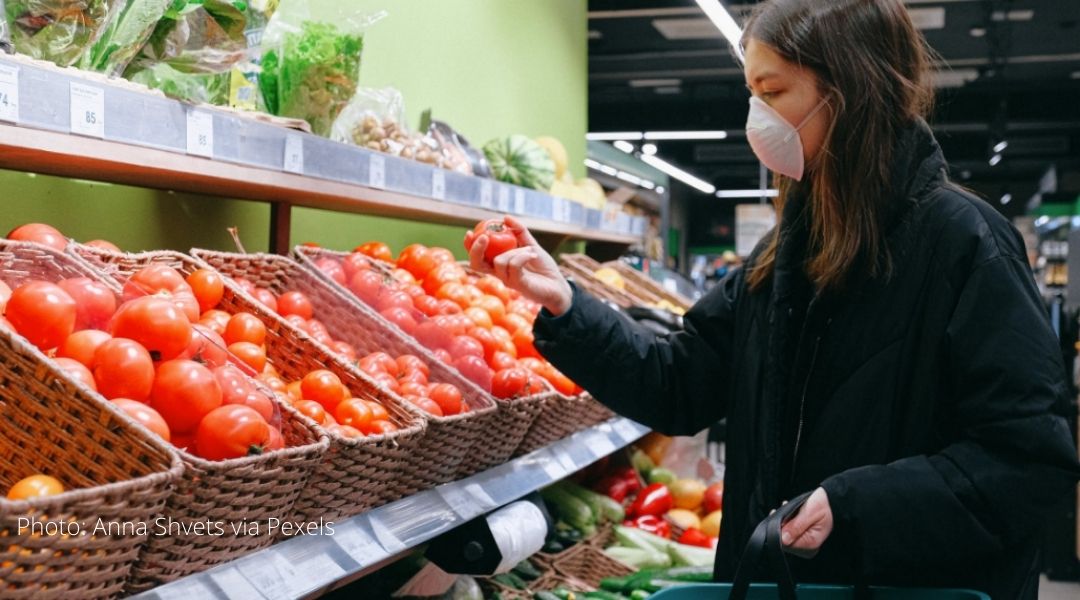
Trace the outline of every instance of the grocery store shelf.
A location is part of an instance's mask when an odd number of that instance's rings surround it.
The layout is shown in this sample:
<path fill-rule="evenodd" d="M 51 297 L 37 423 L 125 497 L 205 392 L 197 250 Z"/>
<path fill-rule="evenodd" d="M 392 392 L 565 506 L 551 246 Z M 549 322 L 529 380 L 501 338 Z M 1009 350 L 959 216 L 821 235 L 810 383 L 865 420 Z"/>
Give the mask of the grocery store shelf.
<path fill-rule="evenodd" d="M 316 597 L 376 570 L 437 536 L 571 474 L 643 436 L 648 429 L 622 417 L 574 434 L 549 446 L 466 479 L 432 489 L 333 524 L 333 535 L 297 536 L 260 551 L 202 573 L 184 578 L 142 594 L 138 598 L 163 600 L 197 598 L 242 598 L 275 600 L 279 599 Z"/>
<path fill-rule="evenodd" d="M 7 96 L 18 108 L 0 113 L 0 117 L 18 124 L 0 123 L 0 168 L 273 203 L 274 208 L 271 241 L 274 251 L 288 251 L 289 206 L 298 206 L 448 224 L 466 225 L 504 213 L 516 214 L 551 245 L 569 238 L 625 247 L 641 240 L 645 220 L 622 215 L 606 220 L 601 212 L 536 191 L 448 171 L 317 137 L 229 112 L 190 105 L 158 96 L 0 57 L 0 70 L 14 73 L 15 84 L 7 83 Z M 78 116 L 94 112 L 95 134 L 73 135 L 73 112 Z M 73 85 L 90 88 L 96 101 L 77 96 Z M 99 101 L 98 109 L 85 108 Z M 76 129 L 89 127 L 77 122 Z"/>

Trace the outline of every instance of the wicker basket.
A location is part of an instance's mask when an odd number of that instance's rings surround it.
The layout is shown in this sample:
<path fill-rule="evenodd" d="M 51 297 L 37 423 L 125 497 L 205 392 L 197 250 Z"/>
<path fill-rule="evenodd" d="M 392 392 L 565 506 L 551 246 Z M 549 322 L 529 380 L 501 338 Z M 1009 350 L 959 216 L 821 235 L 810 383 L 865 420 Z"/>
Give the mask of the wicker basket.
<path fill-rule="evenodd" d="M 554 396 L 551 391 L 527 397 L 511 400 L 493 399 L 497 409 L 478 436 L 475 450 L 462 461 L 458 476 L 466 476 L 502 463 L 515 453 L 538 417 L 544 409 L 546 401 Z M 384 319 L 348 290 L 322 273 L 315 265 L 316 260 L 326 257 L 341 260 L 345 253 L 300 246 L 295 249 L 294 256 L 300 263 L 340 297 L 346 300 L 356 313 L 364 313 L 368 322 L 372 323 L 369 329 L 382 332 L 405 343 L 402 348 L 411 353 L 421 356 L 434 368 L 439 364 L 439 370 L 452 373 L 460 380 L 468 381 L 453 368 L 445 365 L 414 339 Z M 469 381 L 468 388 L 488 398 L 492 398 Z M 392 339 L 379 341 L 391 344 L 380 349 L 396 348 Z"/>
<path fill-rule="evenodd" d="M 656 298 L 651 301 L 665 300 L 687 311 L 693 305 L 693 301 L 678 293 L 670 291 L 644 273 L 621 261 L 617 260 L 603 263 L 603 266 L 612 268 L 622 276 L 628 287 L 632 288 L 637 295 L 644 298 Z"/>
<path fill-rule="evenodd" d="M 545 576 L 533 583 L 532 589 L 539 591 L 551 591 L 557 589 L 564 589 L 579 592 L 595 591 L 597 587 L 577 578 L 565 576 L 557 572 L 553 572 Z"/>
<path fill-rule="evenodd" d="M 634 569 L 610 557 L 601 550 L 587 544 L 579 544 L 555 561 L 553 566 L 556 573 L 569 579 L 583 582 L 593 589 L 598 588 L 602 580 L 606 578 L 623 576 L 635 573 Z"/>

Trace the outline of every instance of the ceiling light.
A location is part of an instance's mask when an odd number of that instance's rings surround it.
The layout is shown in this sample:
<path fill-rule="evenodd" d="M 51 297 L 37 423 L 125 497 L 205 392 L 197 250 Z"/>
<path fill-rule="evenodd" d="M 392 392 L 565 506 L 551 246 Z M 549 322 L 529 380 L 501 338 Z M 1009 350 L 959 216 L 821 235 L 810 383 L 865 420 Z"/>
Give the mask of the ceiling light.
<path fill-rule="evenodd" d="M 778 197 L 779 191 L 775 189 L 768 189 L 764 190 L 758 189 L 748 189 L 744 190 L 721 190 L 716 192 L 716 197 L 721 198 L 769 198 Z"/>
<path fill-rule="evenodd" d="M 978 79 L 980 73 L 975 69 L 971 68 L 961 69 L 946 69 L 932 71 L 931 76 L 933 84 L 935 88 L 956 88 L 961 87 L 967 83 Z"/>
<path fill-rule="evenodd" d="M 1001 154 L 996 154 L 991 157 L 989 161 L 989 165 L 993 167 L 997 165 L 1001 162 L 1003 158 Z"/>
<path fill-rule="evenodd" d="M 655 155 L 658 149 L 656 145 L 651 143 L 647 143 L 642 146 L 642 152 L 647 155 Z"/>
<path fill-rule="evenodd" d="M 634 145 L 626 141 L 622 140 L 618 140 L 613 142 L 613 146 L 618 149 L 628 154 L 634 152 Z"/>
<path fill-rule="evenodd" d="M 622 171 L 617 171 L 616 178 L 625 181 L 634 185 L 639 185 L 643 182 L 641 178 L 629 173 Z"/>
<path fill-rule="evenodd" d="M 595 133 L 586 133 L 586 140 L 601 141 L 629 140 L 633 141 L 642 139 L 642 132 L 599 132 Z"/>
<path fill-rule="evenodd" d="M 1006 205 L 1010 203 L 1013 197 L 1011 193 L 1006 193 L 1001 197 L 1000 201 L 1002 205 Z"/>
<path fill-rule="evenodd" d="M 655 188 L 655 184 L 651 181 L 642 179 L 639 185 L 644 188 L 650 190 L 651 190 Z"/>
<path fill-rule="evenodd" d="M 655 156 L 643 155 L 641 160 L 674 178 L 679 180 L 694 188 L 706 194 L 713 194 L 716 190 L 715 186 Z"/>
<path fill-rule="evenodd" d="M 946 15 L 944 7 L 930 7 L 926 8 L 909 8 L 908 12 L 913 23 L 917 29 L 924 30 L 936 30 L 945 28 Z"/>
<path fill-rule="evenodd" d="M 969 30 L 970 37 L 980 38 L 984 37 L 987 33 L 987 29 L 980 27 L 974 27 Z"/>
<path fill-rule="evenodd" d="M 994 152 L 999 154 L 1003 152 L 1004 150 L 1008 148 L 1008 141 L 1001 141 L 992 148 Z"/>
<path fill-rule="evenodd" d="M 588 30 L 588 40 L 595 40 L 602 39 L 603 35 L 600 31 L 596 30 Z"/>
<path fill-rule="evenodd" d="M 1021 22 L 1032 21 L 1034 14 L 1034 10 L 1009 10 L 1008 12 L 1002 11 L 994 11 L 991 16 L 992 20 L 998 22 L 1004 21 L 1017 22 Z"/>
<path fill-rule="evenodd" d="M 616 168 L 606 165 L 601 165 L 599 169 L 602 173 L 612 176 L 616 176 L 620 172 Z"/>
<path fill-rule="evenodd" d="M 743 52 L 741 46 L 742 30 L 719 0 L 695 0 L 699 6 L 728 41 L 739 62 L 743 61 Z"/>
<path fill-rule="evenodd" d="M 1074 71 L 1070 74 L 1070 78 L 1073 79 L 1080 80 L 1080 70 L 1076 71 Z"/>
<path fill-rule="evenodd" d="M 653 131 L 644 133 L 644 140 L 722 140 L 728 137 L 727 132 L 722 130 L 713 130 L 709 131 Z"/>
<path fill-rule="evenodd" d="M 680 86 L 683 80 L 679 79 L 634 79 L 629 81 L 630 87 L 639 88 L 673 86 Z"/>
<path fill-rule="evenodd" d="M 659 194 L 663 194 L 666 192 L 666 188 L 663 186 L 657 186 L 655 191 Z"/>

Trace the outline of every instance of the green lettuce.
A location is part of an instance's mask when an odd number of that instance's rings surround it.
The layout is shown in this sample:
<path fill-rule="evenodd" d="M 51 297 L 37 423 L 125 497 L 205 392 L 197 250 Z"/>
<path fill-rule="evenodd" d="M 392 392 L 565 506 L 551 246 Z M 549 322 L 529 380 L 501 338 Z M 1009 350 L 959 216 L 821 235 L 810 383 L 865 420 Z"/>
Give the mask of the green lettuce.
<path fill-rule="evenodd" d="M 110 19 L 110 15 L 123 5 L 123 0 L 5 0 L 0 6 L 4 6 L 4 15 L 11 42 L 17 52 L 39 59 L 50 61 L 62 66 L 72 66 L 94 42 Z"/>

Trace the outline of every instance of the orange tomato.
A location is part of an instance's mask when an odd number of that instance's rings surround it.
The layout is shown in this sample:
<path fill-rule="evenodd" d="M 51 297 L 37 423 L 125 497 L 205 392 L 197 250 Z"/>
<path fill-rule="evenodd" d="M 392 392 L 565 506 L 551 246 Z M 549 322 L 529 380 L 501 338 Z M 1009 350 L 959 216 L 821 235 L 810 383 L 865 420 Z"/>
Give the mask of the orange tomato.
<path fill-rule="evenodd" d="M 242 363 L 253 369 L 256 374 L 261 373 L 265 367 L 267 359 L 265 349 L 261 346 L 248 342 L 237 342 L 229 345 L 227 349 L 230 354 Z"/>
<path fill-rule="evenodd" d="M 224 281 L 220 274 L 210 269 L 199 269 L 192 272 L 186 279 L 186 283 L 191 287 L 199 306 L 200 311 L 204 312 L 215 308 L 222 299 L 224 291 Z"/>
<path fill-rule="evenodd" d="M 365 401 L 358 398 L 350 398 L 339 403 L 334 412 L 334 416 L 340 424 L 347 425 L 366 432 L 368 427 L 372 420 L 373 415 L 371 409 Z"/>
<path fill-rule="evenodd" d="M 388 245 L 384 243 L 375 241 L 370 241 L 356 247 L 353 251 L 357 252 L 378 260 L 386 262 L 393 262 L 393 255 Z"/>
<path fill-rule="evenodd" d="M 238 342 L 248 342 L 257 346 L 264 344 L 267 331 L 265 326 L 261 320 L 253 314 L 242 312 L 236 314 L 231 317 L 222 336 L 227 344 L 231 345 Z"/>
<path fill-rule="evenodd" d="M 320 425 L 326 425 L 327 412 L 321 403 L 311 400 L 303 399 L 293 403 L 293 406 L 302 414 L 310 418 Z"/>
<path fill-rule="evenodd" d="M 321 369 L 309 372 L 301 381 L 300 388 L 303 398 L 315 401 L 322 405 L 327 411 L 333 413 L 339 403 L 345 399 L 347 392 L 339 377 L 331 371 Z"/>
<path fill-rule="evenodd" d="M 513 335 L 513 342 L 519 358 L 531 357 L 540 358 L 540 355 L 536 349 L 534 343 L 534 337 L 531 329 L 522 329 Z"/>
<path fill-rule="evenodd" d="M 487 311 L 479 307 L 473 306 L 465 309 L 464 314 L 478 327 L 485 329 L 489 329 L 494 325 L 491 316 Z"/>
<path fill-rule="evenodd" d="M 506 315 L 506 308 L 502 300 L 495 296 L 484 294 L 473 305 L 483 309 L 489 313 L 491 320 L 495 323 L 501 322 Z"/>
<path fill-rule="evenodd" d="M 24 500 L 34 498 L 56 495 L 64 492 L 64 487 L 62 483 L 55 478 L 48 475 L 40 474 L 35 474 L 20 480 L 11 487 L 7 494 L 7 498 L 11 500 Z"/>

